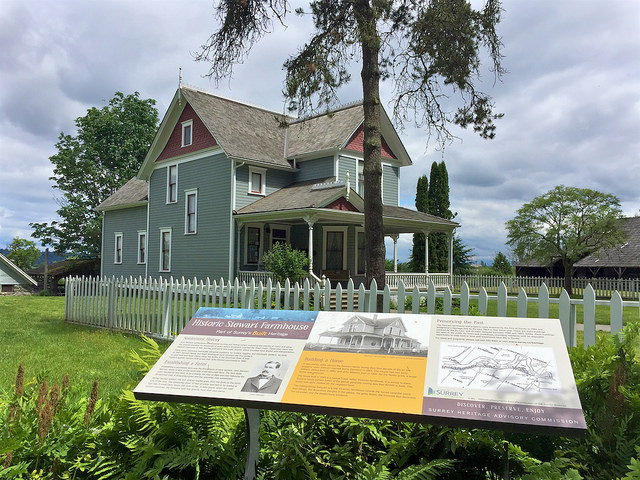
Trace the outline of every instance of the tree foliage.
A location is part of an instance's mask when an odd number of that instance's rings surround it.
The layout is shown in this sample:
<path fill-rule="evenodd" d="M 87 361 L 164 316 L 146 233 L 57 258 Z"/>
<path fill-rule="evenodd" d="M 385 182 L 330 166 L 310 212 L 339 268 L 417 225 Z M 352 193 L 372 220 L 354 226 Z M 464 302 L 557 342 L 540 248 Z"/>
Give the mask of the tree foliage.
<path fill-rule="evenodd" d="M 473 248 L 466 246 L 458 235 L 454 235 L 453 248 L 453 274 L 466 275 L 473 273 L 474 269 L 473 264 Z"/>
<path fill-rule="evenodd" d="M 289 108 L 303 114 L 336 105 L 338 88 L 351 81 L 348 66 L 352 60 L 361 62 L 364 117 L 364 171 L 367 277 L 368 282 L 375 278 L 379 285 L 384 284 L 384 244 L 382 216 L 380 147 L 380 80 L 387 79 L 394 83 L 394 118 L 400 123 L 412 120 L 443 140 L 452 138 L 447 125 L 472 126 L 482 137 L 491 138 L 495 135 L 494 120 L 501 116 L 494 113 L 491 98 L 476 88 L 481 62 L 481 51 L 486 48 L 492 69 L 499 77 L 503 72 L 501 67 L 500 40 L 495 28 L 500 19 L 501 5 L 499 0 L 486 0 L 481 9 L 474 9 L 467 0 L 427 0 L 420 2 L 401 0 L 313 0 L 308 7 L 315 26 L 311 39 L 284 63 L 286 74 L 284 93 L 289 102 Z M 272 29 L 273 21 L 283 23 L 289 13 L 287 0 L 245 0 L 219 0 L 216 5 L 219 27 L 202 47 L 195 60 L 210 62 L 209 76 L 217 80 L 230 77 L 235 64 L 244 61 L 254 44 Z M 457 95 L 462 105 L 454 110 L 447 109 L 451 95 Z M 298 8 L 296 14 L 305 15 L 304 9 Z"/>
<path fill-rule="evenodd" d="M 18 267 L 23 270 L 28 270 L 32 268 L 34 264 L 39 258 L 41 254 L 40 250 L 37 248 L 36 243 L 30 240 L 15 237 L 11 243 L 7 247 L 8 252 L 7 257 Z"/>
<path fill-rule="evenodd" d="M 428 201 L 428 208 L 427 212 L 438 217 L 449 220 L 454 217 L 450 209 L 448 174 L 444 161 L 438 163 L 434 161 L 431 167 L 430 174 Z M 443 233 L 431 233 L 429 236 L 429 271 L 436 272 L 448 272 L 449 239 L 447 235 Z"/>
<path fill-rule="evenodd" d="M 499 251 L 495 256 L 493 260 L 493 264 L 492 268 L 498 276 L 499 275 L 509 276 L 513 275 L 513 268 L 506 255 Z"/>
<path fill-rule="evenodd" d="M 308 257 L 301 251 L 293 249 L 289 244 L 277 242 L 270 250 L 263 255 L 264 266 L 267 271 L 273 273 L 277 280 L 282 284 L 288 279 L 292 282 L 302 282 L 308 273 Z"/>
<path fill-rule="evenodd" d="M 411 272 L 424 272 L 425 254 L 425 233 L 415 233 L 413 236 L 413 246 L 410 258 Z M 415 205 L 417 211 L 428 213 L 428 204 L 429 180 L 427 176 L 423 174 L 417 181 Z"/>
<path fill-rule="evenodd" d="M 517 215 L 506 223 L 508 243 L 519 258 L 534 258 L 545 264 L 558 257 L 562 260 L 565 272 L 565 289 L 571 294 L 571 279 L 573 275 L 573 265 L 584 256 L 623 242 L 626 235 L 619 222 L 622 214 L 619 200 L 616 196 L 585 188 L 569 187 L 561 185 L 525 204 L 517 211 Z"/>
<path fill-rule="evenodd" d="M 141 99 L 138 92 L 127 95 L 117 92 L 107 105 L 100 109 L 93 107 L 88 110 L 86 115 L 75 120 L 77 131 L 75 136 L 62 132 L 56 145 L 57 153 L 49 158 L 55 168 L 51 180 L 55 182 L 54 187 L 62 192 L 57 213 L 60 218 L 49 223 L 33 223 L 34 232 L 32 236 L 41 240 L 43 244 L 52 246 L 58 254 L 68 253 L 82 257 L 96 257 L 100 255 L 101 233 L 101 219 L 95 209 L 100 203 L 136 174 L 154 137 L 158 121 L 158 116 L 154 99 Z"/>

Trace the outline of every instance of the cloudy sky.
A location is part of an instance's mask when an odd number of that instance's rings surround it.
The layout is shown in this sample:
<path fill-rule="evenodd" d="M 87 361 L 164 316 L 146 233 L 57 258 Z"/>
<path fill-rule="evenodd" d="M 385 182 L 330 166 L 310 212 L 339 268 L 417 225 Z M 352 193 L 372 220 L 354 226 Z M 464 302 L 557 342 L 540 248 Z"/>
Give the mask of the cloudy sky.
<path fill-rule="evenodd" d="M 408 125 L 400 134 L 415 164 L 401 171 L 401 205 L 413 207 L 417 177 L 428 173 L 432 161 L 445 161 L 449 173 L 451 206 L 462 226 L 458 231 L 465 244 L 473 248 L 478 261 L 491 259 L 497 251 L 506 251 L 504 224 L 522 204 L 560 184 L 592 188 L 617 195 L 627 216 L 640 214 L 640 2 L 627 0 L 551 0 L 519 1 L 504 1 L 504 12 L 499 31 L 503 41 L 504 67 L 510 72 L 497 84 L 491 74 L 484 75 L 482 89 L 493 96 L 497 110 L 504 113 L 494 140 L 483 140 L 470 131 L 452 129 L 457 138 L 443 149 L 433 141 L 427 143 L 426 133 Z M 59 193 L 52 188 L 50 158 L 60 132 L 74 133 L 74 118 L 85 115 L 87 108 L 104 106 L 115 92 L 139 92 L 143 98 L 155 98 L 161 118 L 178 85 L 178 67 L 182 67 L 184 82 L 232 98 L 282 111 L 283 60 L 308 38 L 310 25 L 292 15 L 286 29 L 277 27 L 255 47 L 249 58 L 235 69 L 234 78 L 217 86 L 204 77 L 209 66 L 193 61 L 193 55 L 216 27 L 211 0 L 184 2 L 142 0 L 138 1 L 2 0 L 0 14 L 0 247 L 4 247 L 16 236 L 30 238 L 29 223 L 55 220 Z M 345 103 L 361 99 L 357 64 L 353 82 L 340 93 L 340 101 Z M 412 239 L 408 236 L 400 240 L 400 260 L 408 258 Z M 392 100 L 392 85 L 382 85 L 385 106 Z"/>

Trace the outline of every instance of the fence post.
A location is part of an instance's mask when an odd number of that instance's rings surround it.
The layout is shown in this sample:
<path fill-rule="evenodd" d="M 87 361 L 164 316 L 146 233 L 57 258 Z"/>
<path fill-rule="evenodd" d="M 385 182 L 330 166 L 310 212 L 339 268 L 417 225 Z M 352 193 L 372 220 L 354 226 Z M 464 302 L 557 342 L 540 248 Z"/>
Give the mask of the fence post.
<path fill-rule="evenodd" d="M 596 299 L 595 292 L 591 284 L 587 284 L 584 290 L 583 299 L 584 303 L 583 308 L 584 348 L 586 349 L 590 346 L 595 345 L 596 337 L 595 306 L 595 301 Z"/>
<path fill-rule="evenodd" d="M 488 295 L 486 289 L 482 286 L 479 291 L 478 298 L 478 309 L 481 314 L 486 316 L 488 313 Z"/>
<path fill-rule="evenodd" d="M 405 313 L 405 287 L 404 283 L 401 279 L 398 283 L 397 292 L 397 309 L 400 314 Z"/>
<path fill-rule="evenodd" d="M 538 294 L 538 318 L 549 318 L 549 290 L 546 283 L 542 283 L 539 289 Z"/>
<path fill-rule="evenodd" d="M 507 288 L 503 281 L 499 286 L 497 294 L 498 298 L 497 313 L 498 317 L 507 317 L 507 303 L 508 299 L 507 292 Z"/>
<path fill-rule="evenodd" d="M 563 289 L 559 301 L 559 315 L 566 345 L 570 348 L 575 347 L 575 310 L 571 304 L 571 300 L 566 290 Z"/>
<path fill-rule="evenodd" d="M 420 292 L 418 286 L 416 285 L 413 290 L 412 293 L 412 314 L 416 314 L 420 313 Z"/>
<path fill-rule="evenodd" d="M 162 296 L 162 304 L 163 308 L 162 321 L 162 336 L 165 338 L 169 338 L 170 330 L 171 308 L 172 300 L 171 290 L 173 283 L 171 281 L 171 287 L 167 280 L 164 280 L 164 286 Z"/>
<path fill-rule="evenodd" d="M 460 311 L 462 315 L 468 315 L 470 306 L 469 301 L 470 303 L 470 291 L 469 286 L 466 282 L 462 282 L 460 290 Z"/>
<path fill-rule="evenodd" d="M 623 327 L 623 304 L 621 296 L 619 292 L 615 291 L 611 298 L 610 303 L 610 314 L 611 334 L 618 334 L 620 337 L 620 332 Z"/>
<path fill-rule="evenodd" d="M 378 288 L 377 283 L 375 279 L 371 281 L 369 292 L 369 300 L 368 311 L 374 313 L 377 311 L 377 302 Z"/>
<path fill-rule="evenodd" d="M 443 297 L 443 314 L 447 315 L 451 315 L 452 313 L 452 294 L 451 290 L 448 286 L 444 288 Z"/>
<path fill-rule="evenodd" d="M 427 291 L 427 314 L 435 314 L 435 308 L 436 288 L 434 282 L 431 280 L 429 280 Z"/>
<path fill-rule="evenodd" d="M 517 316 L 520 318 L 528 318 L 527 295 L 524 288 L 520 287 L 519 290 L 517 300 Z"/>

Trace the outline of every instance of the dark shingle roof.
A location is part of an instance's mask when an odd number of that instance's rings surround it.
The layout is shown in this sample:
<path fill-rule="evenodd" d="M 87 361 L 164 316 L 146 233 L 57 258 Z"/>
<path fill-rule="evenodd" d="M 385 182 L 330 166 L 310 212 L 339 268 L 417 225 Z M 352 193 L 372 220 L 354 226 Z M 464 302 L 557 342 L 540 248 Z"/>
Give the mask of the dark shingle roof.
<path fill-rule="evenodd" d="M 290 126 L 287 153 L 287 157 L 291 158 L 308 153 L 338 148 L 348 141 L 351 136 L 362 123 L 364 118 L 362 102 L 341 108 L 330 113 L 316 116 L 294 122 Z"/>
<path fill-rule="evenodd" d="M 455 222 L 429 214 L 408 209 L 403 207 L 397 206 L 383 205 L 383 217 L 388 218 L 395 218 L 405 220 L 409 220 L 426 221 L 432 223 L 438 223 L 443 225 L 458 226 L 460 225 L 456 222 Z"/>
<path fill-rule="evenodd" d="M 182 86 L 181 92 L 213 135 L 218 143 L 230 157 L 256 161 L 282 167 L 291 168 L 291 164 L 284 158 L 285 128 L 281 127 L 281 122 L 294 120 L 290 117 L 257 107 L 241 103 L 188 87 Z"/>
<path fill-rule="evenodd" d="M 134 205 L 148 200 L 148 195 L 147 182 L 134 177 L 113 194 L 103 201 L 97 208 L 98 211 L 102 211 L 125 206 Z"/>
<path fill-rule="evenodd" d="M 333 197 L 340 191 L 345 192 L 346 187 L 344 183 L 333 183 L 334 177 L 326 178 L 294 183 L 271 194 L 255 202 L 244 207 L 237 212 L 238 214 L 261 213 L 307 208 L 317 208 L 326 204 L 327 200 Z"/>
<path fill-rule="evenodd" d="M 640 217 L 622 218 L 621 223 L 628 236 L 623 244 L 601 250 L 594 254 L 589 255 L 580 261 L 576 262 L 575 267 L 640 267 Z"/>

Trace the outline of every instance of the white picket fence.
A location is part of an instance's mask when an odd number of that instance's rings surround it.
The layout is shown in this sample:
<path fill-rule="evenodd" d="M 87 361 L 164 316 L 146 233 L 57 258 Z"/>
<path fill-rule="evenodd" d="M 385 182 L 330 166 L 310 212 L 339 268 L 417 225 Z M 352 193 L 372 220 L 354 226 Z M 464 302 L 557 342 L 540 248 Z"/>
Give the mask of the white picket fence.
<path fill-rule="evenodd" d="M 333 290 L 328 283 L 322 289 L 318 283 L 312 288 L 307 279 L 303 285 L 275 284 L 269 279 L 266 283 L 244 282 L 204 281 L 179 279 L 71 277 L 66 280 L 65 299 L 65 320 L 69 322 L 170 339 L 179 333 L 199 307 L 207 307 L 320 310 L 342 310 L 349 311 L 376 312 L 377 298 L 382 297 L 384 312 L 396 311 L 400 313 L 420 313 L 420 304 L 426 302 L 427 313 L 435 314 L 436 298 L 442 298 L 443 314 L 454 314 L 454 299 L 459 299 L 459 313 L 465 315 L 476 309 L 480 314 L 487 315 L 489 301 L 497 301 L 497 316 L 507 317 L 508 303 L 515 302 L 517 317 L 528 317 L 528 304 L 537 303 L 537 318 L 549 318 L 550 305 L 558 304 L 558 314 L 567 346 L 576 346 L 577 316 L 578 306 L 582 306 L 585 347 L 595 344 L 596 332 L 595 314 L 597 305 L 609 306 L 610 313 L 610 330 L 613 335 L 623 328 L 623 308 L 634 308 L 633 318 L 640 318 L 640 301 L 624 301 L 619 293 L 615 291 L 609 300 L 597 299 L 593 288 L 588 284 L 582 299 L 571 299 L 565 290 L 558 298 L 551 297 L 545 284 L 541 286 L 537 297 L 529 297 L 522 287 L 516 296 L 510 296 L 504 282 L 493 296 L 482 286 L 477 294 L 472 294 L 468 284 L 463 282 L 459 293 L 454 293 L 447 287 L 438 291 L 432 281 L 426 291 L 418 288 L 409 289 L 400 281 L 393 293 L 387 284 L 383 290 L 378 290 L 375 280 L 368 291 L 362 284 L 357 290 L 351 280 L 345 289 L 338 285 Z M 411 312 L 404 312 L 407 298 L 411 298 Z"/>

